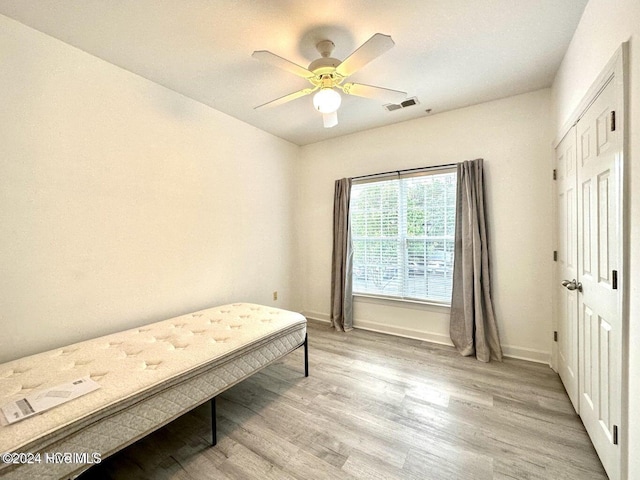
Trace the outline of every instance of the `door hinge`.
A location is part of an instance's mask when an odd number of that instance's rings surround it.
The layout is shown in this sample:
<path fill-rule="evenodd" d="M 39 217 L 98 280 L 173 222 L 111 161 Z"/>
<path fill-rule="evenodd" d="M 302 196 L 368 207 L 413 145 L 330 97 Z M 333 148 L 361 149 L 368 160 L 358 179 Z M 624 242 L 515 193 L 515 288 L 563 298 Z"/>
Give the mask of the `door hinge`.
<path fill-rule="evenodd" d="M 612 289 L 618 289 L 618 274 L 617 270 L 612 270 Z"/>
<path fill-rule="evenodd" d="M 611 111 L 611 123 L 610 128 L 611 126 L 611 131 L 615 131 L 616 129 L 616 118 L 615 111 Z"/>
<path fill-rule="evenodd" d="M 613 443 L 614 445 L 618 445 L 618 427 L 619 426 L 615 425 L 613 427 Z"/>
<path fill-rule="evenodd" d="M 558 251 L 554 251 L 553 254 L 553 259 L 556 263 L 558 259 Z"/>
<path fill-rule="evenodd" d="M 555 331 L 553 333 L 553 338 L 554 342 L 557 342 L 558 340 L 558 333 L 559 332 Z"/>
<path fill-rule="evenodd" d="M 553 169 L 553 180 L 557 180 L 557 170 L 555 169 Z"/>

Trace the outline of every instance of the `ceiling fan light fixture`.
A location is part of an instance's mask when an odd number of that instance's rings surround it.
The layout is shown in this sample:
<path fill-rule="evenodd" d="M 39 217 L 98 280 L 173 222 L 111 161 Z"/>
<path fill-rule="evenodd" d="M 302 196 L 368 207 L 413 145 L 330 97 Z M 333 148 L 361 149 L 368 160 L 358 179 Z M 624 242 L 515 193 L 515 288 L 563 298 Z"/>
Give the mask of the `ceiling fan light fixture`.
<path fill-rule="evenodd" d="M 323 88 L 314 95 L 313 100 L 313 104 L 316 110 L 322 113 L 332 113 L 337 111 L 340 106 L 341 102 L 341 97 L 339 93 L 332 88 Z"/>

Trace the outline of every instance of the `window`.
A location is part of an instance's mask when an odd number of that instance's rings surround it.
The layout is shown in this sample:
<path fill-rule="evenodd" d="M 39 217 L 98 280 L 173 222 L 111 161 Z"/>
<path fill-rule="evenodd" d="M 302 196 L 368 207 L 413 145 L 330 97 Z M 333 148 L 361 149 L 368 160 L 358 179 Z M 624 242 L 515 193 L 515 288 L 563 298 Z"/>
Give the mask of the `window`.
<path fill-rule="evenodd" d="M 353 184 L 351 192 L 350 215 L 353 251 L 353 293 L 407 299 L 449 304 L 451 299 L 455 222 L 456 172 L 449 170 L 416 174 Z"/>

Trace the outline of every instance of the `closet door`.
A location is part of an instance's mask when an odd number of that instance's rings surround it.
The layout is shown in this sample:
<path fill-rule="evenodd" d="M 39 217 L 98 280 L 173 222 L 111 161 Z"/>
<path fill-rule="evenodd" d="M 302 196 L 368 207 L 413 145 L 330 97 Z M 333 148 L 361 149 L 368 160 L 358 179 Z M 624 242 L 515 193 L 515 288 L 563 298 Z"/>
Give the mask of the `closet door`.
<path fill-rule="evenodd" d="M 558 372 L 576 412 L 578 411 L 578 289 L 571 290 L 562 285 L 561 281 L 570 282 L 578 278 L 577 262 L 578 258 L 577 247 L 577 200 L 576 187 L 577 183 L 576 142 L 576 130 L 574 126 L 568 133 L 556 149 L 556 193 L 558 244 L 558 253 L 556 267 L 556 274 L 558 294 L 558 339 Z"/>
<path fill-rule="evenodd" d="M 622 139 L 615 127 L 616 93 L 614 82 L 609 82 L 577 123 L 578 181 L 577 197 L 578 209 L 578 279 L 582 291 L 578 294 L 579 354 L 579 413 L 610 479 L 620 478 L 620 458 L 617 431 L 621 418 L 621 371 L 622 353 L 620 297 L 617 274 L 619 270 L 622 240 L 621 235 L 620 163 L 622 158 Z"/>

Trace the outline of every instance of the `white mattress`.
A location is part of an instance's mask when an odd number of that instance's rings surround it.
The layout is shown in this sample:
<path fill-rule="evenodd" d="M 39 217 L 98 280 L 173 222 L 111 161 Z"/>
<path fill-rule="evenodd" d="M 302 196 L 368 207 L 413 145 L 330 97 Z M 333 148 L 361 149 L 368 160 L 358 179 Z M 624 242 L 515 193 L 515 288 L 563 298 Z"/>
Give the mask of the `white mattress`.
<path fill-rule="evenodd" d="M 32 392 L 87 376 L 98 382 L 101 388 L 75 400 L 14 424 L 0 426 L 0 452 L 40 453 L 99 453 L 103 458 L 140 438 L 221 392 L 301 345 L 306 336 L 306 320 L 301 314 L 264 306 L 243 303 L 217 307 L 27 357 L 0 365 L 0 405 L 19 399 Z M 86 469 L 85 464 L 47 463 L 41 458 L 41 463 L 17 466 L 0 463 L 0 478 L 62 478 Z"/>

